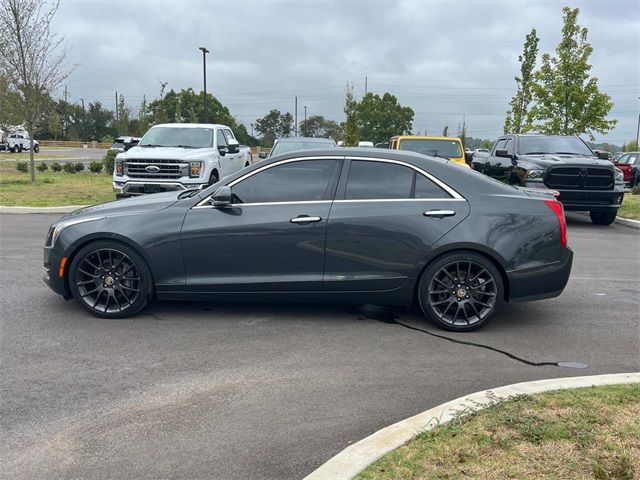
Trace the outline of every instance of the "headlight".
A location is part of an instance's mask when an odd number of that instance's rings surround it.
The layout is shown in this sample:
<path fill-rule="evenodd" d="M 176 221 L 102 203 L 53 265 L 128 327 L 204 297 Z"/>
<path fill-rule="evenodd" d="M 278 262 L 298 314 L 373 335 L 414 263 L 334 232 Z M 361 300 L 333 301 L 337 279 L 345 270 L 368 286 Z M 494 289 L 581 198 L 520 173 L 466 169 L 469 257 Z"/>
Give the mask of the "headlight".
<path fill-rule="evenodd" d="M 615 183 L 618 184 L 623 184 L 624 182 L 624 175 L 622 171 L 616 167 L 614 167 L 615 171 L 614 177 L 615 179 Z"/>
<path fill-rule="evenodd" d="M 123 162 L 121 161 L 116 161 L 115 166 L 115 171 L 117 176 L 122 176 L 123 174 Z"/>
<path fill-rule="evenodd" d="M 202 162 L 197 161 L 193 161 L 189 163 L 190 167 L 190 174 L 189 176 L 193 178 L 195 177 L 199 177 L 201 173 L 202 166 Z"/>
<path fill-rule="evenodd" d="M 532 179 L 540 179 L 543 177 L 544 173 L 544 171 L 542 170 L 529 170 L 527 173 L 527 178 Z"/>
<path fill-rule="evenodd" d="M 50 230 L 47 236 L 46 247 L 53 247 L 62 231 L 66 228 L 70 226 L 88 222 L 102 219 L 106 218 L 103 216 L 98 217 L 90 217 L 78 219 L 65 219 L 51 226 Z"/>

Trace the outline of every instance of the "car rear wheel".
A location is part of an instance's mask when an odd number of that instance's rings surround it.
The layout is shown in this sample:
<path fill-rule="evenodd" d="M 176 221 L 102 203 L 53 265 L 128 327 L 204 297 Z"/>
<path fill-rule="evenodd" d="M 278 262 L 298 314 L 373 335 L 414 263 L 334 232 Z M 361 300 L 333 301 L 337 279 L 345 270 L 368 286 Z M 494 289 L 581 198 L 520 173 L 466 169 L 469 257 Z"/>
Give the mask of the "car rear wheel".
<path fill-rule="evenodd" d="M 74 297 L 83 308 L 97 317 L 106 318 L 122 318 L 132 316 L 146 306 L 152 291 L 151 275 L 145 261 L 136 251 L 121 243 L 110 241 L 100 241 L 88 245 L 80 250 L 71 263 L 69 271 L 69 281 L 70 289 Z"/>
<path fill-rule="evenodd" d="M 36 145 L 34 147 L 34 153 L 39 153 L 39 147 L 40 146 Z"/>
<path fill-rule="evenodd" d="M 590 212 L 590 217 L 593 223 L 599 225 L 610 225 L 615 219 L 617 215 L 617 210 L 612 212 Z"/>
<path fill-rule="evenodd" d="M 447 254 L 439 258 L 426 268 L 420 280 L 418 297 L 421 309 L 427 318 L 443 329 L 461 332 L 475 330 L 485 325 L 492 319 L 502 302 L 504 291 L 502 277 L 493 263 L 481 255 L 469 252 Z"/>

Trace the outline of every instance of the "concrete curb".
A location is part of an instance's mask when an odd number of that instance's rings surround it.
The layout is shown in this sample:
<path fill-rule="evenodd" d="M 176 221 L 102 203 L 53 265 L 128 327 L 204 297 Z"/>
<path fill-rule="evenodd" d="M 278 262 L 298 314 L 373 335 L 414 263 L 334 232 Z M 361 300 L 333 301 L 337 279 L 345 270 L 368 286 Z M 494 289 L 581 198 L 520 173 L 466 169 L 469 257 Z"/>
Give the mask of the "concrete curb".
<path fill-rule="evenodd" d="M 561 378 L 519 383 L 474 393 L 448 402 L 382 429 L 343 450 L 306 477 L 305 480 L 341 480 L 351 479 L 375 461 L 387 453 L 403 445 L 421 432 L 430 430 L 439 424 L 444 424 L 464 413 L 472 413 L 486 408 L 496 403 L 517 395 L 540 393 L 555 390 L 630 383 L 640 383 L 640 372 Z"/>
<path fill-rule="evenodd" d="M 86 207 L 88 205 L 72 205 L 70 206 L 44 207 L 34 207 L 12 206 L 0 206 L 0 214 L 59 214 L 70 213 L 78 209 Z"/>
<path fill-rule="evenodd" d="M 615 223 L 626 225 L 635 228 L 640 229 L 640 221 L 636 220 L 617 217 L 615 221 Z"/>

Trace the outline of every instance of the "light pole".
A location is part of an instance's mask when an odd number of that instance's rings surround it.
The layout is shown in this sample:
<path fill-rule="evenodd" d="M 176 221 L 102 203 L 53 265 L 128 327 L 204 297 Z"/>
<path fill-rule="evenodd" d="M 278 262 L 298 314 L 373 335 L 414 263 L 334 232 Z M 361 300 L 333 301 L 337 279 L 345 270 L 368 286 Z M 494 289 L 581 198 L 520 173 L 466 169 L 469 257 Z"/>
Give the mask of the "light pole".
<path fill-rule="evenodd" d="M 250 123 L 251 129 L 251 137 L 255 136 L 254 135 L 254 124 L 252 123 Z"/>
<path fill-rule="evenodd" d="M 206 74 L 206 54 L 211 52 L 205 47 L 199 47 L 199 50 L 201 50 L 203 54 L 203 71 L 204 93 L 204 122 L 207 123 L 207 105 Z"/>
<path fill-rule="evenodd" d="M 116 91 L 114 91 L 115 97 L 115 113 L 116 125 L 119 121 L 118 114 L 118 92 Z"/>
<path fill-rule="evenodd" d="M 307 117 L 307 106 L 304 106 L 304 120 L 306 123 Z"/>
<path fill-rule="evenodd" d="M 638 142 L 640 138 L 640 114 L 639 112 L 638 118 L 638 122 L 636 138 L 636 150 L 640 150 L 640 145 L 639 147 Z M 640 100 L 640 97 L 637 98 Z"/>

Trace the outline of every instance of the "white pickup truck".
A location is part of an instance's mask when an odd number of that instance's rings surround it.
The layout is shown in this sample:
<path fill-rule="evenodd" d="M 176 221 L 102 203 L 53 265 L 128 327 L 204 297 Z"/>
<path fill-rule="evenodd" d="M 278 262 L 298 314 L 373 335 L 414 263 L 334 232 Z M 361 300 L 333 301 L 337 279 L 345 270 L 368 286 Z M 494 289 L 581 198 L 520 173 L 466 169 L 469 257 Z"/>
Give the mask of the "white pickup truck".
<path fill-rule="evenodd" d="M 6 150 L 14 153 L 18 153 L 24 150 L 29 151 L 30 149 L 30 140 L 29 133 L 21 127 L 9 127 L 9 134 L 0 129 L 0 150 Z M 39 153 L 39 142 L 34 139 L 34 152 Z"/>
<path fill-rule="evenodd" d="M 229 126 L 216 124 L 161 124 L 153 127 L 145 134 L 137 145 L 116 156 L 113 175 L 113 187 L 117 198 L 177 190 L 202 189 L 235 172 L 252 164 L 252 157 L 249 146 L 240 146 Z"/>

